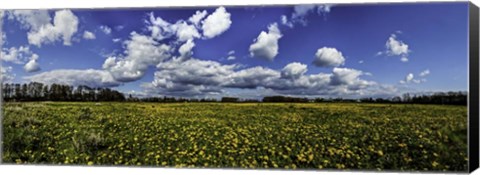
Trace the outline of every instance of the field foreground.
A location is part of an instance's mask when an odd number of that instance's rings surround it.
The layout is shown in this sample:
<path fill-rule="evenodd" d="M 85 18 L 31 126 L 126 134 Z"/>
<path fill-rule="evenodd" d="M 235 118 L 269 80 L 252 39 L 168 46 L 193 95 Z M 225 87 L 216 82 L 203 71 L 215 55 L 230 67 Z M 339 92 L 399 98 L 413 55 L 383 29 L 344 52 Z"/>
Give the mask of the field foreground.
<path fill-rule="evenodd" d="M 467 171 L 467 106 L 339 103 L 299 103 L 295 104 L 283 103 L 192 103 L 107 103 L 41 102 L 39 103 L 7 103 L 3 105 L 3 123 L 4 139 L 3 162 L 9 163 L 104 165 L 129 165 L 183 167 L 256 168 L 339 169 L 404 170 L 434 170 Z"/>

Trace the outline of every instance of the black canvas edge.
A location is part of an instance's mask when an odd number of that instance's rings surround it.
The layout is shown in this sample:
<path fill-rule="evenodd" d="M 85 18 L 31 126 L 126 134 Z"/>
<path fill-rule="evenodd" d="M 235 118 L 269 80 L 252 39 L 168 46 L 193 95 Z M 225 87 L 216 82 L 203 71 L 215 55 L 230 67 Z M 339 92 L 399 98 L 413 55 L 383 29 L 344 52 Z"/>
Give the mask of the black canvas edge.
<path fill-rule="evenodd" d="M 471 2 L 469 2 L 469 89 L 468 104 L 469 108 L 468 129 L 468 161 L 468 169 L 470 173 L 477 169 L 479 166 L 479 158 L 480 154 L 479 149 L 479 97 L 479 33 L 479 10 L 477 6 Z"/>

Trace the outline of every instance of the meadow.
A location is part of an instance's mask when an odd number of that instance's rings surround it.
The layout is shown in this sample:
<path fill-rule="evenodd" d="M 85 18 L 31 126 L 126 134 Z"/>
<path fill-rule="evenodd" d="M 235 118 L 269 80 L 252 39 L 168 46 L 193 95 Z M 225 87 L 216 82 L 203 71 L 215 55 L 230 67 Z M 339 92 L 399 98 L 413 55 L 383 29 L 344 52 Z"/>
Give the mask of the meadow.
<path fill-rule="evenodd" d="M 437 105 L 341 103 L 185 103 L 69 102 L 24 102 L 20 103 L 8 102 L 3 105 L 3 163 L 20 164 L 64 164 L 87 165 L 123 165 L 169 167 L 234 168 L 322 169 L 378 170 L 467 171 L 467 106 Z"/>

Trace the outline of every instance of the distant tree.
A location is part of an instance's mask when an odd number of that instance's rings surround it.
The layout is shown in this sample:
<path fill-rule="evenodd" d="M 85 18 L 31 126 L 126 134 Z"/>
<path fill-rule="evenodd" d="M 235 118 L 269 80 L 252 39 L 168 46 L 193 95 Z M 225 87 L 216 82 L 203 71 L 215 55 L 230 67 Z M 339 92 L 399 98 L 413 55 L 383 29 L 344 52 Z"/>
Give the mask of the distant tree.
<path fill-rule="evenodd" d="M 221 102 L 238 102 L 239 100 L 239 98 L 233 97 L 222 97 Z"/>

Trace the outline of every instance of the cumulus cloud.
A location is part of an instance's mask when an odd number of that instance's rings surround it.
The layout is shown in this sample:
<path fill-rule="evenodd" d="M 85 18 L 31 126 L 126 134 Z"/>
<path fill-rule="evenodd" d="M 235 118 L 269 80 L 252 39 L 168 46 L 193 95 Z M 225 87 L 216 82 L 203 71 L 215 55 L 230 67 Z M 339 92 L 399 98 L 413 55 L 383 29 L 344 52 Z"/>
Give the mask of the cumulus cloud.
<path fill-rule="evenodd" d="M 37 61 L 37 59 L 40 57 L 36 54 L 33 54 L 31 58 L 29 59 L 31 60 L 24 65 L 24 70 L 27 72 L 32 73 L 30 72 L 35 72 L 40 70 L 40 66 Z"/>
<path fill-rule="evenodd" d="M 408 49 L 408 45 L 401 41 L 396 39 L 398 37 L 394 34 L 392 34 L 389 38 L 386 44 L 387 50 L 388 48 L 387 53 L 393 55 L 399 55 L 408 54 L 409 50 Z"/>
<path fill-rule="evenodd" d="M 345 60 L 342 53 L 336 49 L 334 48 L 327 47 L 323 47 L 319 49 L 318 49 L 315 55 L 315 60 L 314 58 L 313 64 L 320 67 L 336 67 L 344 64 Z"/>
<path fill-rule="evenodd" d="M 262 31 L 250 46 L 249 48 L 250 56 L 253 57 L 263 58 L 268 60 L 273 61 L 274 57 L 278 54 L 278 40 L 283 36 L 278 28 L 277 23 L 272 23 L 268 28 L 269 32 Z"/>
<path fill-rule="evenodd" d="M 400 61 L 405 62 L 409 62 L 408 55 L 410 51 L 409 49 L 409 45 L 400 40 L 397 39 L 397 35 L 395 34 L 391 34 L 391 35 L 388 39 L 385 45 L 386 49 L 384 52 L 381 51 L 377 53 L 377 57 L 379 55 L 385 54 L 389 56 L 399 56 L 401 57 Z"/>
<path fill-rule="evenodd" d="M 83 36 L 84 39 L 91 40 L 96 39 L 96 37 L 94 33 L 88 31 L 84 31 Z"/>
<path fill-rule="evenodd" d="M 161 44 L 154 40 L 150 37 L 132 32 L 129 40 L 125 42 L 126 46 L 125 47 L 124 55 L 120 55 L 114 56 L 107 58 L 102 67 L 106 70 L 110 72 L 115 79 L 122 82 L 128 82 L 137 80 L 142 77 L 149 66 L 158 64 L 162 61 L 170 57 L 171 47 L 165 44 Z"/>
<path fill-rule="evenodd" d="M 331 84 L 334 85 L 338 85 L 351 84 L 356 82 L 357 81 L 358 81 L 360 75 L 362 75 L 362 71 L 353 69 L 345 68 L 334 68 L 333 70 L 333 74 Z"/>
<path fill-rule="evenodd" d="M 116 38 L 112 39 L 112 42 L 117 43 L 121 41 L 121 38 Z"/>
<path fill-rule="evenodd" d="M 41 27 L 48 25 L 51 21 L 51 18 L 47 10 L 15 10 L 11 11 L 8 11 L 8 19 L 11 20 L 15 20 L 19 22 L 22 26 L 22 28 L 27 29 L 34 31 L 38 31 Z"/>
<path fill-rule="evenodd" d="M 304 75 L 307 71 L 307 65 L 301 63 L 295 62 L 294 62 L 287 65 L 283 68 L 281 72 L 281 76 L 285 78 L 292 78 L 296 79 Z"/>
<path fill-rule="evenodd" d="M 25 80 L 47 84 L 54 84 L 52 83 L 60 84 L 64 84 L 74 86 L 85 85 L 91 87 L 113 87 L 121 84 L 113 78 L 109 72 L 101 70 L 89 69 L 84 70 L 70 69 L 59 69 L 40 73 L 35 75 L 29 76 L 24 77 Z"/>
<path fill-rule="evenodd" d="M 2 57 L 1 58 L 2 61 L 9 62 L 16 64 L 22 64 L 27 60 L 34 54 L 30 49 L 28 46 L 22 46 L 18 47 L 12 47 L 8 49 L 7 48 L 3 48 L 1 52 Z"/>
<path fill-rule="evenodd" d="M 217 94 L 221 92 L 220 83 L 227 81 L 228 75 L 232 73 L 236 65 L 223 65 L 217 62 L 213 61 L 199 60 L 194 58 L 184 61 L 176 59 L 168 61 L 158 65 L 158 70 L 154 73 L 154 80 L 150 83 L 142 85 L 148 91 L 152 93 L 173 95 L 178 96 L 190 96 L 194 95 Z"/>
<path fill-rule="evenodd" d="M 54 15 L 53 23 L 50 23 L 50 18 L 48 18 L 48 23 L 41 22 L 37 22 L 29 23 L 30 30 L 27 35 L 29 44 L 35 45 L 40 48 L 42 44 L 47 43 L 45 44 L 52 43 L 63 39 L 63 45 L 71 45 L 71 39 L 73 35 L 77 32 L 78 28 L 78 18 L 69 10 L 60 10 L 55 12 L 55 17 Z M 27 22 L 31 22 L 30 20 L 26 20 Z M 20 19 L 24 16 L 19 16 Z M 30 15 L 35 15 L 34 13 Z"/>
<path fill-rule="evenodd" d="M 237 57 L 231 55 L 227 57 L 227 60 L 235 60 L 236 58 Z"/>
<path fill-rule="evenodd" d="M 243 68 L 243 66 L 234 64 L 229 65 L 225 65 L 215 61 L 201 60 L 193 58 L 184 61 L 177 59 L 173 59 L 162 63 L 157 66 L 158 70 L 155 73 L 154 80 L 150 83 L 141 85 L 150 93 L 178 96 L 190 96 L 221 95 L 226 93 L 226 89 L 256 90 L 262 89 L 279 94 L 294 95 L 327 95 L 331 96 L 340 95 L 358 95 L 380 91 L 376 82 L 363 80 L 360 76 L 368 74 L 359 70 L 346 68 L 334 68 L 332 73 L 322 73 L 306 75 L 307 70 L 307 65 L 301 63 L 295 62 L 288 64 L 281 70 L 275 70 L 259 66 L 247 68 Z"/>
<path fill-rule="evenodd" d="M 105 33 L 107 35 L 111 34 L 112 30 L 111 28 L 105 25 L 102 25 L 99 27 L 101 31 Z"/>
<path fill-rule="evenodd" d="M 10 66 L 5 67 L 1 66 L 0 67 L 0 83 L 8 83 L 12 82 L 15 77 L 15 74 L 12 73 L 12 67 Z"/>
<path fill-rule="evenodd" d="M 15 64 L 23 64 L 27 62 L 24 66 L 24 70 L 27 72 L 34 72 L 40 70 L 40 66 L 37 61 L 39 57 L 40 56 L 32 52 L 28 46 L 21 46 L 17 48 L 16 47 L 12 47 L 8 49 L 7 48 L 3 48 L 0 54 L 1 54 L 1 61 L 14 63 Z"/>
<path fill-rule="evenodd" d="M 1 49 L 3 45 L 6 41 L 6 35 L 3 30 L 3 25 L 4 17 L 6 13 L 4 10 L 0 10 L 0 47 Z"/>
<path fill-rule="evenodd" d="M 290 19 L 285 15 L 281 15 L 281 20 L 282 24 L 287 26 L 291 28 L 293 28 L 295 24 L 299 23 L 305 26 L 309 23 L 307 22 L 306 17 L 310 14 L 315 12 L 319 15 L 323 15 L 329 13 L 331 10 L 332 5 L 330 4 L 323 5 L 307 4 L 301 4 L 303 5 L 298 5 L 294 6 L 294 11 L 291 15 Z"/>
<path fill-rule="evenodd" d="M 236 51 L 232 50 L 228 52 L 227 55 L 227 60 L 234 60 L 237 58 L 234 56 L 235 52 Z"/>
<path fill-rule="evenodd" d="M 195 43 L 191 40 L 189 40 L 183 44 L 179 49 L 180 58 L 183 59 L 188 59 L 193 55 L 193 51 L 192 50 L 195 45 Z"/>
<path fill-rule="evenodd" d="M 6 38 L 7 40 L 6 35 L 3 31 L 0 30 L 0 35 L 1 33 L 0 40 L 0 46 L 3 46 L 6 42 Z"/>
<path fill-rule="evenodd" d="M 228 29 L 231 23 L 229 14 L 224 7 L 220 7 L 207 17 L 207 11 L 198 11 L 187 20 L 177 20 L 174 24 L 166 21 L 160 17 L 155 17 L 153 12 L 149 14 L 149 18 L 144 21 L 147 25 L 147 29 L 151 32 L 150 36 L 143 35 L 133 32 L 130 39 L 124 42 L 126 46 L 124 54 L 108 57 L 105 61 L 102 67 L 111 73 L 116 80 L 123 82 L 135 81 L 141 78 L 149 66 L 155 66 L 159 67 L 163 61 L 170 60 L 184 61 L 193 56 L 193 49 L 195 45 L 194 39 L 209 39 L 221 34 Z M 174 52 L 178 47 L 178 57 Z M 198 31 L 203 30 L 203 35 Z"/>
<path fill-rule="evenodd" d="M 276 79 L 280 78 L 280 72 L 271 69 L 258 66 L 250 68 L 249 68 L 237 71 L 231 74 L 226 82 L 225 86 L 228 87 L 239 88 L 254 89 L 261 86 L 267 86 L 267 84 Z"/>
<path fill-rule="evenodd" d="M 228 30 L 232 22 L 230 18 L 231 14 L 229 12 L 228 13 L 224 7 L 219 7 L 203 21 L 202 20 L 202 25 L 203 35 L 207 38 L 212 38 L 217 36 Z"/>
<path fill-rule="evenodd" d="M 176 28 L 176 34 L 179 41 L 184 41 L 191 40 L 195 38 L 199 38 L 200 37 L 200 33 L 199 33 L 194 25 L 188 25 L 185 21 L 177 23 L 174 27 Z"/>
<path fill-rule="evenodd" d="M 314 11 L 314 10 L 317 6 L 313 4 L 307 4 L 305 5 L 298 5 L 294 6 L 294 13 L 292 14 L 292 18 L 302 18 L 308 14 L 310 12 Z"/>
<path fill-rule="evenodd" d="M 151 36 L 157 40 L 161 41 L 162 40 L 166 38 L 171 37 L 176 32 L 174 27 L 168 22 L 164 20 L 160 17 L 155 17 L 153 13 L 153 11 L 150 15 L 148 23 L 151 26 L 148 26 L 148 28 L 151 32 Z"/>
<path fill-rule="evenodd" d="M 428 69 L 427 69 L 423 71 L 419 74 L 420 77 L 424 77 L 430 74 L 430 70 Z"/>
<path fill-rule="evenodd" d="M 195 25 L 195 26 L 199 26 L 201 20 L 207 15 L 207 11 L 205 10 L 201 11 L 196 11 L 196 13 L 189 18 L 188 21 L 189 21 Z"/>
<path fill-rule="evenodd" d="M 424 82 L 427 80 L 425 79 L 415 79 L 414 74 L 412 73 L 408 73 L 410 74 L 407 74 L 404 80 L 400 80 L 400 83 L 403 84 L 413 83 L 418 84 L 422 82 Z"/>
<path fill-rule="evenodd" d="M 150 13 L 149 21 L 147 22 L 151 25 L 147 27 L 151 32 L 151 36 L 155 39 L 160 41 L 170 37 L 175 36 L 177 40 L 182 42 L 196 38 L 200 38 L 201 36 L 194 24 L 189 24 L 185 21 L 183 20 L 179 20 L 175 23 L 173 24 L 168 22 L 164 20 L 160 17 L 155 17 L 153 13 Z"/>
<path fill-rule="evenodd" d="M 293 22 L 289 21 L 286 15 L 282 15 L 281 18 L 281 22 L 282 24 L 287 26 L 291 28 L 293 28 L 294 27 Z"/>

